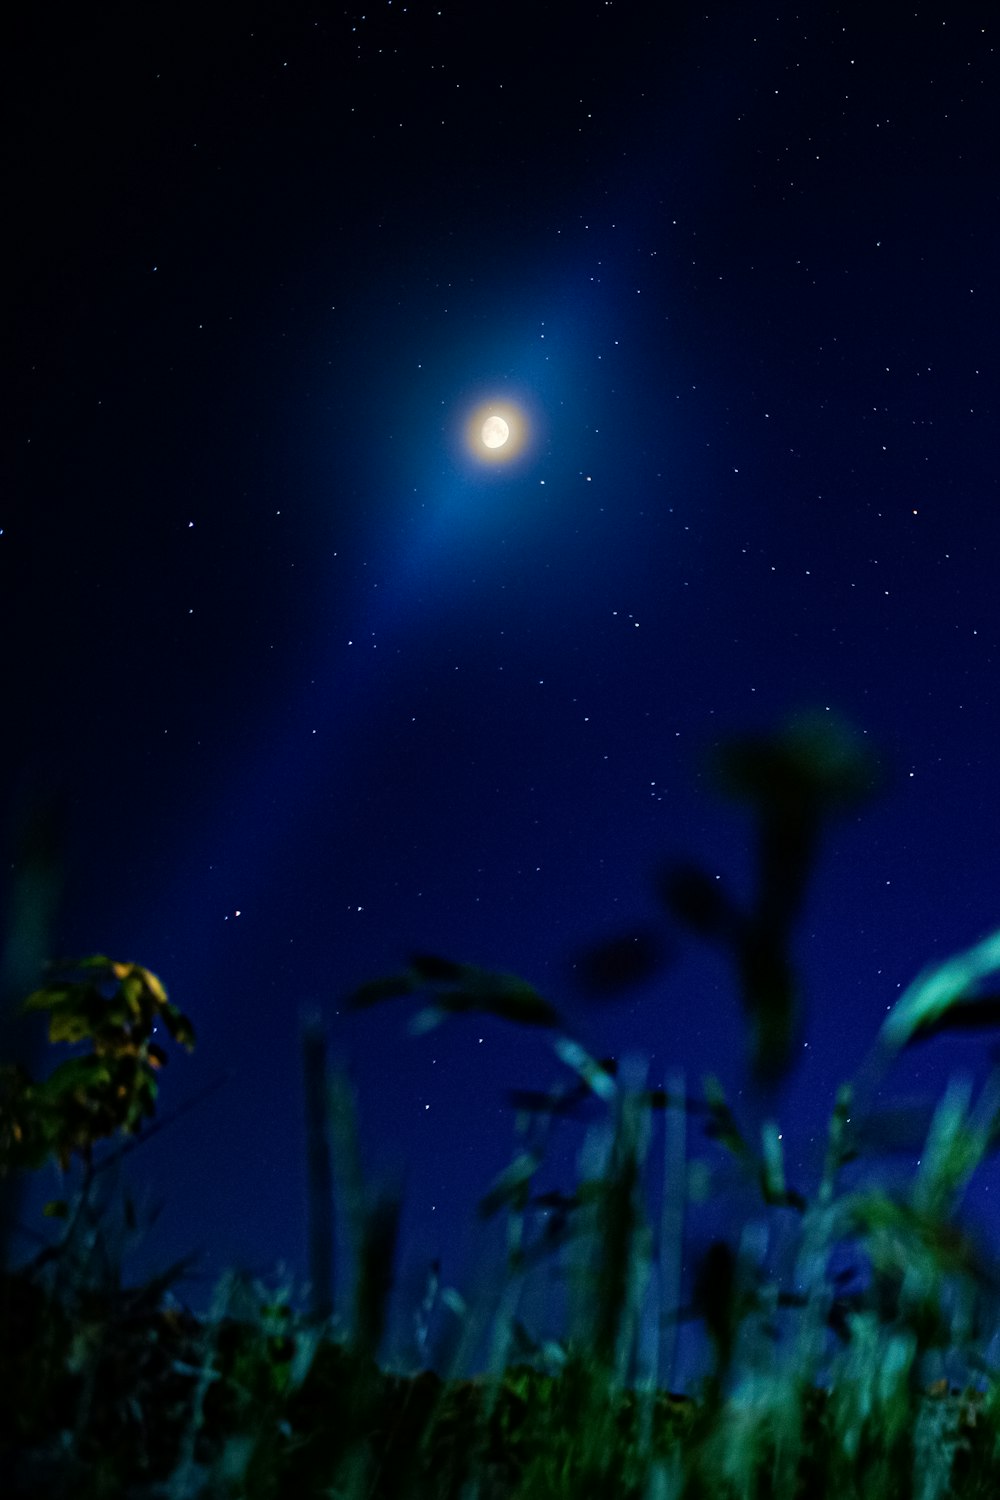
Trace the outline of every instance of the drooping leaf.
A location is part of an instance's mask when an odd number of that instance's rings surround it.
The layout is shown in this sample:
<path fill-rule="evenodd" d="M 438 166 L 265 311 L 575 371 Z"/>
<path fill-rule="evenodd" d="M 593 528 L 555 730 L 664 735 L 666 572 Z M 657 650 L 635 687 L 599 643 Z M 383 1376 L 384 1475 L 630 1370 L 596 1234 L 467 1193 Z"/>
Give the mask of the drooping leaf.
<path fill-rule="evenodd" d="M 906 989 L 884 1022 L 879 1035 L 882 1046 L 894 1052 L 906 1047 L 922 1033 L 949 1030 L 949 1018 L 957 1007 L 960 1018 L 959 1029 L 967 1030 L 976 1005 L 974 987 L 989 975 L 1000 970 L 1000 931 L 996 931 L 965 951 L 923 971 Z M 987 1006 L 993 1005 L 987 996 Z"/>
<path fill-rule="evenodd" d="M 402 974 L 376 980 L 362 985 L 349 996 L 348 1003 L 352 1009 L 361 1009 L 386 1000 L 401 998 L 427 990 L 433 997 L 433 1006 L 411 1025 L 411 1031 L 420 1032 L 438 1024 L 445 1014 L 484 1013 L 522 1025 L 552 1027 L 562 1024 L 558 1012 L 526 981 L 515 975 L 487 970 L 474 965 L 460 964 L 433 956 L 418 956 L 417 966 Z"/>
<path fill-rule="evenodd" d="M 464 965 L 442 956 L 423 953 L 418 953 L 411 956 L 410 967 L 416 978 L 426 984 L 453 983 L 462 983 Z"/>
<path fill-rule="evenodd" d="M 347 1005 L 352 1009 L 364 1009 L 385 1001 L 404 997 L 413 993 L 419 987 L 411 973 L 402 973 L 366 982 L 355 989 L 347 996 Z"/>
<path fill-rule="evenodd" d="M 966 1000 L 958 999 L 942 1014 L 936 1018 L 918 1024 L 907 1045 L 918 1044 L 947 1032 L 961 1033 L 996 1029 L 1000 1028 L 1000 994 L 977 994 Z"/>
<path fill-rule="evenodd" d="M 517 1024 L 550 1028 L 563 1025 L 559 1012 L 526 981 L 513 974 L 489 971 L 472 966 L 464 966 L 460 992 L 472 1009 L 484 1011 Z M 440 997 L 441 1003 L 448 1004 L 449 997 Z"/>

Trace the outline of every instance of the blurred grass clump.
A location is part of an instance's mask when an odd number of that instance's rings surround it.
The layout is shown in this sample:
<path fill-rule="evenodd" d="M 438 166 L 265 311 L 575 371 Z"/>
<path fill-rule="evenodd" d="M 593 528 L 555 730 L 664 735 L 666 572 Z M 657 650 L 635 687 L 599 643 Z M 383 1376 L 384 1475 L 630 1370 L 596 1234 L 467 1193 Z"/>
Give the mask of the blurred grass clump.
<path fill-rule="evenodd" d="M 190 1048 L 195 1031 L 149 970 L 99 957 L 55 964 L 22 1009 L 47 1016 L 49 1042 L 77 1049 L 40 1081 L 21 1063 L 0 1059 L 0 1184 L 54 1162 L 76 1187 L 48 1205 L 35 1257 L 0 1271 L 0 1464 L 5 1494 L 54 1497 L 342 1497 L 346 1500 L 555 1500 L 572 1495 L 621 1500 L 940 1500 L 994 1500 L 1000 1492 L 1000 1384 L 989 1351 L 1000 1322 L 1000 1267 L 962 1215 L 965 1188 L 1000 1140 L 1000 1076 L 978 1090 L 959 1078 L 928 1107 L 884 1103 L 884 1072 L 904 1049 L 947 1031 L 996 1026 L 1000 1000 L 987 986 L 1000 967 L 1000 930 L 916 978 L 886 1017 L 863 1068 L 833 1099 L 823 1165 L 811 1192 L 789 1183 L 774 1099 L 793 1059 L 804 1006 L 792 940 L 827 822 L 873 792 L 876 768 L 858 738 L 826 715 L 796 720 L 777 734 L 728 742 L 713 761 L 717 789 L 750 808 L 757 854 L 754 894 L 741 904 L 695 864 L 671 866 L 656 883 L 665 918 L 721 949 L 731 961 L 747 1026 L 753 1105 L 742 1120 L 715 1076 L 691 1094 L 679 1067 L 658 1084 L 640 1061 L 593 1057 L 549 1001 L 522 979 L 427 953 L 352 995 L 355 1008 L 414 999 L 413 1033 L 468 1013 L 488 1013 L 548 1036 L 563 1074 L 549 1093 L 513 1091 L 515 1153 L 477 1205 L 480 1220 L 503 1222 L 503 1265 L 492 1284 L 469 1294 L 441 1284 L 436 1263 L 413 1315 L 415 1365 L 386 1359 L 401 1203 L 363 1181 L 352 1090 L 342 1069 L 328 1067 L 322 1023 L 306 1019 L 302 1036 L 311 1261 L 305 1308 L 291 1283 L 272 1286 L 233 1271 L 219 1281 L 208 1316 L 194 1317 L 171 1292 L 188 1263 L 129 1287 L 122 1266 L 139 1217 L 128 1191 L 102 1192 L 109 1168 L 155 1131 L 156 1075 L 168 1058 L 153 1029 Z M 593 993 L 605 996 L 661 967 L 662 933 L 651 928 L 598 944 L 580 960 Z M 561 1122 L 593 1109 L 572 1188 L 541 1190 L 546 1151 Z M 695 1253 L 689 1220 L 733 1186 L 755 1206 L 700 1249 L 685 1302 L 681 1262 Z M 567 1324 L 560 1337 L 530 1329 L 528 1290 L 536 1276 L 556 1272 L 567 1286 Z M 671 1393 L 682 1322 L 700 1323 L 711 1355 L 707 1372 L 686 1396 Z M 342 1213 L 354 1262 L 348 1306 L 334 1277 L 334 1207 Z M 884 1164 L 901 1147 L 919 1154 L 912 1180 L 896 1187 Z M 663 1203 L 654 1222 L 644 1189 L 657 1151 Z M 486 1346 L 486 1371 L 469 1378 L 470 1360 Z"/>

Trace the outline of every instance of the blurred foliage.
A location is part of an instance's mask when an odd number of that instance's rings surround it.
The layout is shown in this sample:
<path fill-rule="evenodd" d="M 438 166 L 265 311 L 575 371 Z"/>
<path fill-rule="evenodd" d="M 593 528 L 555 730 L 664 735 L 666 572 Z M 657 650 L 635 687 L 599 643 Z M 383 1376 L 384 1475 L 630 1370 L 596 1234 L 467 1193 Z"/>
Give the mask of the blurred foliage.
<path fill-rule="evenodd" d="M 800 993 L 792 952 L 793 927 L 801 911 L 820 848 L 824 828 L 833 817 L 870 797 L 879 781 L 875 760 L 858 735 L 830 714 L 807 714 L 794 719 L 777 735 L 737 738 L 717 749 L 710 761 L 710 779 L 720 793 L 748 806 L 755 826 L 756 888 L 748 907 L 742 908 L 700 868 L 680 866 L 666 874 L 660 892 L 669 912 L 694 932 L 727 950 L 735 966 L 742 1003 L 749 1022 L 751 1071 L 756 1082 L 769 1087 L 781 1082 L 789 1069 L 799 1025 Z"/>
<path fill-rule="evenodd" d="M 0 1469 L 12 1495 L 170 1500 L 339 1496 L 351 1500 L 871 1500 L 992 1500 L 1000 1491 L 1000 1374 L 988 1351 L 1000 1323 L 1000 1265 L 961 1212 L 967 1185 L 1000 1144 L 1000 1072 L 978 1090 L 959 1078 L 934 1105 L 891 1104 L 872 1085 L 872 1072 L 931 1036 L 997 1024 L 1000 932 L 918 976 L 885 1017 L 869 1068 L 837 1090 L 816 1182 L 791 1185 L 777 1119 L 750 1124 L 714 1075 L 690 1098 L 681 1071 L 652 1087 L 639 1060 L 593 1057 L 553 1005 L 524 980 L 432 954 L 416 954 L 405 971 L 360 987 L 352 1006 L 415 999 L 414 1033 L 475 1012 L 546 1033 L 564 1073 L 550 1091 L 514 1090 L 516 1150 L 478 1202 L 479 1218 L 503 1223 L 503 1263 L 472 1297 L 444 1284 L 435 1261 L 413 1318 L 413 1349 L 428 1369 L 384 1368 L 403 1200 L 365 1183 L 354 1095 L 341 1068 L 327 1069 L 319 1020 L 302 1027 L 313 1293 L 307 1317 L 295 1313 L 290 1285 L 274 1289 L 233 1271 L 220 1280 L 207 1318 L 195 1318 L 166 1295 L 182 1264 L 135 1289 L 95 1272 L 93 1255 L 73 1281 L 45 1282 L 41 1261 L 0 1273 L 0 1387 L 21 1395 L 0 1405 Z M 756 831 L 756 892 L 741 904 L 696 865 L 674 866 L 659 891 L 672 918 L 729 954 L 747 1015 L 752 1075 L 768 1088 L 785 1075 L 800 1002 L 790 945 L 826 820 L 871 791 L 872 762 L 857 740 L 825 717 L 722 748 L 713 760 L 717 787 L 750 807 Z M 156 1025 L 190 1048 L 194 1031 L 148 970 L 99 957 L 52 966 L 50 983 L 27 998 L 26 1011 L 49 1013 L 49 1042 L 85 1048 L 38 1085 L 9 1065 L 0 1077 L 0 1164 L 5 1173 L 80 1156 L 89 1182 L 94 1147 L 118 1131 L 134 1135 L 155 1107 Z M 658 972 L 668 948 L 658 933 L 632 929 L 582 965 L 586 989 L 603 996 Z M 533 1333 L 523 1298 L 535 1271 L 556 1272 L 569 1286 L 569 1317 L 561 1335 Z M 706 1331 L 710 1364 L 690 1396 L 669 1392 L 677 1327 L 696 1319 Z M 752 1209 L 706 1244 L 685 1228 L 688 1210 L 736 1188 Z M 551 1131 L 585 1125 L 575 1187 L 541 1187 Z M 649 1219 L 644 1191 L 658 1131 L 662 1137 L 664 1201 L 659 1225 Z M 342 1217 L 354 1274 L 334 1285 L 330 1194 Z M 911 1180 L 894 1187 L 883 1165 L 900 1150 L 918 1158 Z M 688 1305 L 680 1305 L 682 1252 L 693 1265 Z M 465 1374 L 486 1334 L 484 1374 Z"/>
<path fill-rule="evenodd" d="M 830 713 L 806 713 L 796 717 L 775 734 L 733 738 L 714 750 L 708 761 L 708 781 L 717 793 L 746 806 L 753 821 L 756 856 L 755 889 L 748 904 L 739 903 L 716 877 L 694 862 L 675 862 L 658 876 L 655 887 L 667 915 L 688 931 L 722 949 L 735 968 L 740 999 L 748 1021 L 751 1074 L 755 1082 L 770 1091 L 788 1074 L 801 1017 L 800 987 L 793 957 L 793 929 L 801 912 L 826 826 L 833 818 L 867 800 L 880 785 L 876 760 L 859 735 Z M 593 946 L 578 955 L 574 970 L 586 993 L 603 998 L 660 974 L 674 950 L 656 929 L 644 925 Z"/>
<path fill-rule="evenodd" d="M 562 1024 L 558 1012 L 527 982 L 515 975 L 494 972 L 430 954 L 414 954 L 406 971 L 361 985 L 350 997 L 351 1008 L 364 1009 L 381 1002 L 420 993 L 430 994 L 433 1003 L 415 1015 L 410 1025 L 411 1034 L 419 1034 L 434 1028 L 451 1015 L 479 1012 L 522 1025 L 550 1027 Z"/>
<path fill-rule="evenodd" d="M 158 1024 L 177 1042 L 192 1050 L 195 1040 L 192 1022 L 169 1001 L 158 976 L 136 964 L 115 962 L 101 955 L 49 965 L 50 982 L 31 993 L 23 1003 L 23 1012 L 47 1012 L 49 1042 L 84 1045 L 90 1049 L 62 1061 L 45 1080 L 35 1082 L 21 1064 L 0 1065 L 0 1177 L 17 1168 L 36 1169 L 53 1156 L 64 1170 L 75 1153 L 89 1164 L 95 1144 L 119 1131 L 135 1134 L 154 1113 L 158 1087 L 155 1073 L 168 1062 L 166 1051 L 152 1038 Z"/>

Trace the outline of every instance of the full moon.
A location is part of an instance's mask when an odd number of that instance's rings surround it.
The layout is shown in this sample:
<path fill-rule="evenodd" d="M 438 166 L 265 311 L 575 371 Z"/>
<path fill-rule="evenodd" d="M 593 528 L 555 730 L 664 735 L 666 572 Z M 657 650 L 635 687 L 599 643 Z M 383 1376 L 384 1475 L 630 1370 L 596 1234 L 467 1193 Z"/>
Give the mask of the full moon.
<path fill-rule="evenodd" d="M 487 448 L 494 449 L 501 447 L 507 442 L 509 435 L 509 425 L 500 415 L 492 414 L 484 421 L 481 431 L 482 441 Z"/>

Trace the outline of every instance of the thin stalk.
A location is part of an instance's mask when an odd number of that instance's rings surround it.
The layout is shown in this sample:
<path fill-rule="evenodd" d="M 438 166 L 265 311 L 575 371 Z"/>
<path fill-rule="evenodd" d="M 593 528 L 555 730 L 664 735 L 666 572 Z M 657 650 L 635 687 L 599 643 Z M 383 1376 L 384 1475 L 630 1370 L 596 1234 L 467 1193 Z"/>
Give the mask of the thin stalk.
<path fill-rule="evenodd" d="M 325 1324 L 332 1316 L 334 1305 L 334 1258 L 333 1179 L 328 1127 L 326 1045 L 324 1031 L 320 1018 L 315 1014 L 303 1017 L 301 1033 L 307 1158 L 307 1213 L 310 1279 L 310 1317 L 315 1324 Z"/>

